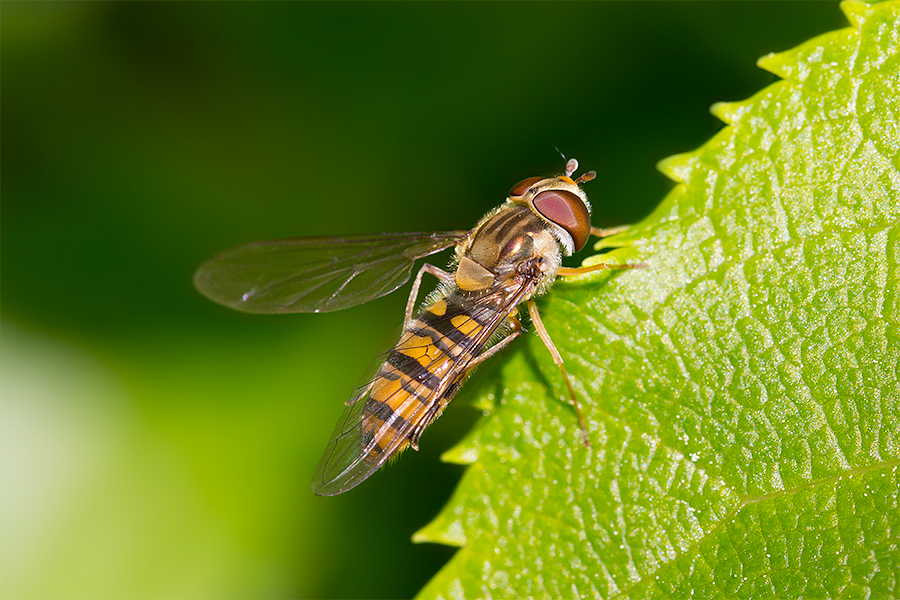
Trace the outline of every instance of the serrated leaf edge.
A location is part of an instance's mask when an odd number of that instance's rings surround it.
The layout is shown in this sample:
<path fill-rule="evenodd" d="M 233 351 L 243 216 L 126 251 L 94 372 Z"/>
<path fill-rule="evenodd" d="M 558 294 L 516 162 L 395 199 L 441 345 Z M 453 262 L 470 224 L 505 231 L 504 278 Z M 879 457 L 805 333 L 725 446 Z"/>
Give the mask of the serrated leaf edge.
<path fill-rule="evenodd" d="M 466 535 L 458 512 L 465 509 L 460 497 L 467 479 L 476 474 L 472 472 L 479 454 L 478 434 L 484 422 L 479 422 L 462 442 L 444 453 L 441 460 L 471 465 L 451 499 L 431 522 L 413 535 L 413 542 L 435 542 L 457 547 L 465 547 Z M 727 133 L 723 129 L 694 151 L 673 155 L 662 160 L 657 165 L 658 170 L 680 185 L 669 192 L 660 207 L 636 226 L 635 230 L 644 230 L 651 220 L 660 221 L 660 208 L 682 192 L 685 184 L 689 183 L 691 174 L 699 164 L 701 151 L 714 146 L 722 135 Z M 845 32 L 846 28 L 828 32 L 806 41 L 794 48 L 784 52 L 767 54 L 756 61 L 759 67 L 786 80 L 797 81 L 795 67 L 809 48 L 819 43 L 823 37 L 834 38 Z M 835 484 L 871 470 L 884 468 L 897 469 L 897 460 L 851 471 L 764 496 L 744 498 L 732 514 L 736 514 L 746 506 L 779 496 L 801 492 L 806 489 L 831 483 Z M 766 92 L 772 86 L 767 86 L 752 97 L 743 101 L 714 103 L 709 111 L 726 124 L 726 129 L 746 115 L 755 99 Z M 856 0 L 844 0 L 839 6 L 856 32 L 880 6 L 867 4 Z M 700 544 L 695 544 L 681 556 L 689 555 L 698 548 Z M 426 586 L 443 574 L 450 562 Z M 596 249 L 608 247 L 601 242 L 597 244 Z M 728 521 L 723 518 L 718 526 Z M 784 84 L 782 80 L 771 85 Z"/>

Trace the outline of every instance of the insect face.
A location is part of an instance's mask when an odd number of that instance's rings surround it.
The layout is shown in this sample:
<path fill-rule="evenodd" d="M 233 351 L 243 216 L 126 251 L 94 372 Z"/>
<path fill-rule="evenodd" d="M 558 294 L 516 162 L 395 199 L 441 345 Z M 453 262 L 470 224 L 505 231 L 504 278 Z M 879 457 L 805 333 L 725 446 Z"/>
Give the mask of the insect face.
<path fill-rule="evenodd" d="M 510 193 L 510 201 L 526 206 L 545 221 L 560 229 L 560 240 L 566 250 L 567 255 L 582 249 L 586 244 L 591 234 L 590 207 L 586 196 L 577 183 L 567 176 L 546 179 L 532 178 L 524 180 L 513 187 Z"/>

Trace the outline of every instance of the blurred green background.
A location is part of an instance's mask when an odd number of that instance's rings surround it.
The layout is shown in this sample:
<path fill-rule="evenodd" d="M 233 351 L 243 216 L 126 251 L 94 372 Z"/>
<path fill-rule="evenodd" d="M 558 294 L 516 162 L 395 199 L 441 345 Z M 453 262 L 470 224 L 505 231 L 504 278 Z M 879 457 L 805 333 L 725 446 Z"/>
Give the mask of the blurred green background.
<path fill-rule="evenodd" d="M 406 291 L 339 314 L 260 317 L 231 312 L 202 298 L 190 285 L 194 268 L 217 251 L 246 241 L 300 235 L 469 228 L 523 177 L 561 171 L 558 149 L 600 174 L 588 188 L 598 226 L 635 221 L 648 213 L 672 185 L 653 168 L 658 159 L 696 147 L 723 126 L 706 112 L 714 101 L 744 99 L 775 79 L 753 65 L 758 57 L 846 24 L 835 3 L 455 4 L 234 4 L 4 3 L 2 7 L 2 337 L 0 403 L 0 595 L 12 598 L 179 598 L 410 597 L 452 555 L 453 549 L 408 541 L 446 501 L 463 469 L 437 460 L 479 417 L 467 403 L 478 383 L 468 386 L 414 452 L 343 497 L 317 498 L 309 490 L 310 475 L 349 393 L 376 353 L 388 345 L 401 320 Z"/>

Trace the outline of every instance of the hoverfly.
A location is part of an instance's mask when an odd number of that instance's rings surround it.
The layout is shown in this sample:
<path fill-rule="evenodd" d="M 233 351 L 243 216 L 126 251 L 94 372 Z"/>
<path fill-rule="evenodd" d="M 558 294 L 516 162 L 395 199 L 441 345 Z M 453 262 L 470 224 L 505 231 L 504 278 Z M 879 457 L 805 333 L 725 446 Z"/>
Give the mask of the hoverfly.
<path fill-rule="evenodd" d="M 409 296 L 400 340 L 384 357 L 373 379 L 361 386 L 349 400 L 313 476 L 312 489 L 318 495 L 338 495 L 356 486 L 408 446 L 417 449 L 422 432 L 437 418 L 476 366 L 503 348 L 524 331 L 518 316 L 519 305 L 525 303 L 536 331 L 561 370 L 579 422 L 585 445 L 589 443 L 581 411 L 561 358 L 544 327 L 533 298 L 547 291 L 557 276 L 571 276 L 606 268 L 629 268 L 642 265 L 597 265 L 573 269 L 561 266 L 562 257 L 584 248 L 591 234 L 600 237 L 619 232 L 622 228 L 606 230 L 591 227 L 589 202 L 580 184 L 597 176 L 592 170 L 572 180 L 579 163 L 571 158 L 563 176 L 528 178 L 513 186 L 506 201 L 483 217 L 472 230 L 426 233 L 306 237 L 252 243 L 227 250 L 201 265 L 193 280 L 200 293 L 222 305 L 252 313 L 330 312 L 361 304 L 390 293 L 410 279 L 415 261 L 455 245 L 455 255 L 448 272 L 426 263 L 418 271 Z M 441 283 L 417 313 L 413 313 L 424 274 L 434 275 Z"/>

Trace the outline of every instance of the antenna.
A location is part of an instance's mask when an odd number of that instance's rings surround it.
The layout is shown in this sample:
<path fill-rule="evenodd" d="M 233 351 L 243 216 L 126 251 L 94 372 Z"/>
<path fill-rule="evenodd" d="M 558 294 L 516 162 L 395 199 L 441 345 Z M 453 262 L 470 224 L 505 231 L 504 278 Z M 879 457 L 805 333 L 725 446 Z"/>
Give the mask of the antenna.
<path fill-rule="evenodd" d="M 595 170 L 591 170 L 584 173 L 575 180 L 575 183 L 581 183 L 590 181 L 596 178 L 597 174 Z"/>
<path fill-rule="evenodd" d="M 572 158 L 566 162 L 566 167 L 565 176 L 570 178 L 579 167 L 578 159 Z M 596 171 L 592 170 L 584 173 L 575 180 L 575 183 L 582 183 L 590 181 L 596 178 L 597 174 Z M 557 148 L 554 149 L 561 155 L 564 160 L 566 159 L 565 155 Z"/>

